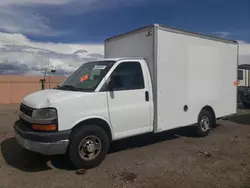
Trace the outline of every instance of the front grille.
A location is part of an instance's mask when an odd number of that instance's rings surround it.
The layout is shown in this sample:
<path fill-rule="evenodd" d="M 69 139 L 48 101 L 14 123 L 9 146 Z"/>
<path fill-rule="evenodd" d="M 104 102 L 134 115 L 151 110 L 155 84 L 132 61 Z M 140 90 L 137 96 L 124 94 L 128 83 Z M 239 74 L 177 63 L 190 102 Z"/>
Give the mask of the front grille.
<path fill-rule="evenodd" d="M 32 124 L 20 118 L 20 120 L 23 126 L 23 129 L 26 131 L 31 131 L 32 129 Z"/>
<path fill-rule="evenodd" d="M 21 104 L 20 109 L 20 111 L 24 113 L 26 115 L 30 117 L 31 117 L 34 109 L 31 108 L 23 104 Z"/>

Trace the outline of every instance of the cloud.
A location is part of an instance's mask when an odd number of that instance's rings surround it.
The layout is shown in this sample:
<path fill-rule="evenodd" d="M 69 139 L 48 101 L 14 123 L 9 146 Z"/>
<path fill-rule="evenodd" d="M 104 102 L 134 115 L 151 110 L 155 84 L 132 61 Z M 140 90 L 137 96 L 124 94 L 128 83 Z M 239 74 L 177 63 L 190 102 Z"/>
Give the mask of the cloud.
<path fill-rule="evenodd" d="M 135 6 L 141 5 L 152 0 L 134 0 L 130 1 L 126 0 L 104 0 L 106 1 L 100 0 L 73 0 L 62 6 L 61 7 L 63 11 L 64 12 L 69 14 L 86 13 L 93 11 L 101 10 L 106 9 L 113 9 L 118 7 L 122 7 Z M 155 1 L 157 0 L 153 0 Z"/>
<path fill-rule="evenodd" d="M 223 38 L 227 38 L 231 36 L 233 34 L 231 32 L 221 31 L 219 32 L 214 32 L 212 33 L 219 37 Z"/>
<path fill-rule="evenodd" d="M 78 68 L 79 66 L 88 61 L 90 61 L 104 58 L 104 48 L 103 44 L 71 44 L 55 43 L 37 42 L 30 40 L 23 35 L 19 34 L 12 34 L 0 33 L 0 74 L 11 74 L 34 75 L 43 75 L 45 68 L 49 66 L 52 66 L 56 68 L 56 74 L 64 75 L 68 75 Z M 239 49 L 240 60 L 239 64 L 250 64 L 250 44 L 245 42 L 241 42 Z"/>
<path fill-rule="evenodd" d="M 43 1 L 39 0 L 1 0 L 0 2 L 0 6 L 13 5 L 22 5 L 37 4 L 41 5 L 42 4 L 57 5 L 61 4 L 65 4 L 70 2 L 73 0 L 41 0 Z"/>
<path fill-rule="evenodd" d="M 177 1 L 179 0 L 70 0 L 72 1 L 69 0 L 69 2 L 64 4 L 61 4 L 60 7 L 61 12 L 65 14 L 72 14 L 87 13 L 95 11 L 104 10 L 110 10 L 120 8 L 140 6 L 143 6 L 150 2 L 157 3 L 157 2 L 172 3 Z"/>
<path fill-rule="evenodd" d="M 26 35 L 39 36 L 53 36 L 64 35 L 68 33 L 68 30 L 60 31 L 53 29 L 50 25 L 50 20 L 49 16 L 44 13 L 47 11 L 38 11 L 40 7 L 48 6 L 46 7 L 53 6 L 61 6 L 70 2 L 74 0 L 17 0 L 0 0 L 0 31 L 4 32 L 13 33 L 21 33 Z"/>
<path fill-rule="evenodd" d="M 246 41 L 241 40 L 237 40 L 238 43 L 241 44 L 248 44 L 248 42 Z"/>
<path fill-rule="evenodd" d="M 0 0 L 0 31 L 4 32 L 13 33 L 21 33 L 26 35 L 41 36 L 53 36 L 64 35 L 68 33 L 68 30 L 60 31 L 54 30 L 50 25 L 50 21 L 49 17 L 42 13 L 38 11 L 40 7 L 47 6 L 57 6 L 65 4 L 70 2 L 72 0 L 41 0 L 43 1 L 37 0 Z"/>
<path fill-rule="evenodd" d="M 242 40 L 240 44 L 239 42 L 239 56 L 240 54 L 239 59 L 239 64 L 250 64 L 250 44 L 245 42 L 242 43 Z"/>
<path fill-rule="evenodd" d="M 137 6 L 143 5 L 148 2 L 154 0 L 134 0 L 130 1 L 126 0 L 65 0 L 0 0 L 0 31 L 4 32 L 13 33 L 20 33 L 25 35 L 38 36 L 51 36 L 66 35 L 73 32 L 67 29 L 60 30 L 53 28 L 51 13 L 55 14 L 60 15 L 61 18 L 65 18 L 69 15 L 76 14 L 88 13 L 92 11 L 97 11 L 105 9 L 113 9 L 118 7 Z M 170 2 L 177 0 L 166 0 Z"/>
<path fill-rule="evenodd" d="M 56 68 L 58 74 L 62 74 L 66 75 L 71 73 L 77 68 L 85 62 L 99 59 L 103 58 L 104 50 L 102 44 L 73 44 L 53 43 L 37 42 L 30 40 L 23 35 L 19 34 L 12 34 L 0 33 L 0 74 L 23 74 L 27 75 L 31 74 L 42 75 L 46 67 L 52 66 Z"/>
<path fill-rule="evenodd" d="M 5 32 L 14 33 L 19 33 L 35 35 L 40 36 L 57 36 L 59 35 L 66 34 L 66 31 L 56 31 L 49 27 L 47 23 L 48 21 L 46 18 L 31 11 L 23 11 L 22 9 L 14 8 L 9 8 L 5 9 L 4 7 L 0 7 L 0 29 Z"/>

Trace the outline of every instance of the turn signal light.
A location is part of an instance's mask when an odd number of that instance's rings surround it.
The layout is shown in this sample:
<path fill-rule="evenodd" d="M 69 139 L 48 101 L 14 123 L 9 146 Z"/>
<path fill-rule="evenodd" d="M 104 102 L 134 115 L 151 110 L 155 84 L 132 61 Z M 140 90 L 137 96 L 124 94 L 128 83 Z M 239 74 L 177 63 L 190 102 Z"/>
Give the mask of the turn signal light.
<path fill-rule="evenodd" d="M 56 129 L 56 125 L 55 124 L 51 124 L 49 125 L 32 125 L 32 129 L 34 130 L 47 131 L 55 131 Z"/>

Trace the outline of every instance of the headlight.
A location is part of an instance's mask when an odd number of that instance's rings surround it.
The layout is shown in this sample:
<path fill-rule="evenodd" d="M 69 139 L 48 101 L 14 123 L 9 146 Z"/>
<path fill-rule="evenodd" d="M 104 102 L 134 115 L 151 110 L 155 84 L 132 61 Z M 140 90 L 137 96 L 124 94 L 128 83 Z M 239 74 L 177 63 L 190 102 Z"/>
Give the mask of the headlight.
<path fill-rule="evenodd" d="M 34 110 L 32 114 L 32 118 L 36 119 L 40 119 L 47 120 L 56 119 L 57 117 L 57 110 L 53 108 L 46 108 L 42 109 Z"/>

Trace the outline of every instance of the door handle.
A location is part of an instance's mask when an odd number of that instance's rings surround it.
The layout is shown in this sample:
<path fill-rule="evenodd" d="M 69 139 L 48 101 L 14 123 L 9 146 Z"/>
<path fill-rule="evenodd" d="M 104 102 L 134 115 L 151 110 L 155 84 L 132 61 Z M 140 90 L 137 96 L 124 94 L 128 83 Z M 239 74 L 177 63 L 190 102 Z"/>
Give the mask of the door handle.
<path fill-rule="evenodd" d="M 145 101 L 149 101 L 149 92 L 147 90 L 145 93 Z"/>

